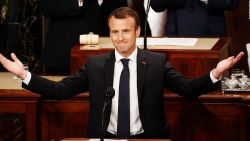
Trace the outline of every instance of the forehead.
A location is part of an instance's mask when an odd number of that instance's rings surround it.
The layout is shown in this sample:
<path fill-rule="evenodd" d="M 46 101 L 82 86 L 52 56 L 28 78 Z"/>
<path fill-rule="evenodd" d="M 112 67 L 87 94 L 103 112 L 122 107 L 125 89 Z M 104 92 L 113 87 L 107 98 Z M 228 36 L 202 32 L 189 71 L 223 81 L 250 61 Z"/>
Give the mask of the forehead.
<path fill-rule="evenodd" d="M 121 19 L 115 18 L 114 16 L 112 17 L 111 17 L 109 21 L 109 25 L 110 29 L 116 28 L 127 27 L 127 28 L 131 27 L 135 27 L 135 19 L 129 16 L 125 18 Z"/>

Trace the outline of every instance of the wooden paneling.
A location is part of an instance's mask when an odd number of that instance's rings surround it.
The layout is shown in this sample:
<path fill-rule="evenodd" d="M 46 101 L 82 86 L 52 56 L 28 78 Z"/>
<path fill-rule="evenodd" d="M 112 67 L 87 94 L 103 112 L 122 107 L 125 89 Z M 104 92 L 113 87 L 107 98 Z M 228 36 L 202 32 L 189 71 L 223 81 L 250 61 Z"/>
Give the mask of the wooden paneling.
<path fill-rule="evenodd" d="M 184 98 L 173 95 L 167 96 L 165 102 L 165 106 L 167 118 L 173 139 L 173 140 L 178 141 L 226 141 L 246 141 L 246 109 L 247 107 L 242 104 L 243 100 L 241 96 L 235 96 L 229 95 L 227 96 L 223 95 L 218 94 L 214 95 L 206 95 L 202 96 L 198 99 L 194 100 L 188 100 Z"/>
<path fill-rule="evenodd" d="M 86 129 L 88 121 L 89 106 L 89 102 L 88 97 L 84 96 L 81 98 L 68 100 L 64 101 L 65 100 L 57 101 L 42 101 L 41 106 L 40 123 L 41 127 L 40 130 L 41 132 L 40 137 L 41 141 L 58 140 L 65 138 L 82 137 L 86 137 Z"/>
<path fill-rule="evenodd" d="M 0 93 L 0 140 L 7 141 L 7 140 L 20 141 L 33 141 L 37 140 L 37 104 L 39 97 L 40 96 L 36 95 L 24 90 L 2 90 L 1 88 Z"/>
<path fill-rule="evenodd" d="M 195 100 L 191 100 L 172 94 L 166 94 L 164 98 L 166 116 L 172 136 L 175 141 L 220 141 L 224 140 L 229 141 L 246 141 L 248 132 L 247 127 L 247 114 L 248 105 L 245 104 L 244 96 L 227 95 L 223 95 L 219 92 L 215 92 L 210 94 L 204 95 Z M 42 129 L 45 132 L 42 134 L 43 140 L 47 140 L 78 137 L 87 137 L 80 132 L 86 131 L 86 126 L 87 122 L 86 118 L 88 110 L 88 95 L 82 95 L 76 99 L 64 101 L 43 101 L 43 105 L 42 109 L 46 109 L 47 116 L 42 112 Z M 80 101 L 76 100 L 79 98 L 83 100 Z M 76 119 L 75 117 L 76 112 L 78 116 Z M 73 117 L 76 120 L 72 121 Z"/>
<path fill-rule="evenodd" d="M 12 141 L 16 134 L 20 135 L 18 140 L 25 140 L 29 141 L 40 140 L 44 141 L 57 140 L 65 138 L 82 138 L 86 137 L 86 133 L 89 109 L 89 99 L 88 94 L 82 94 L 67 100 L 61 100 L 57 101 L 53 100 L 41 100 L 37 106 L 38 96 L 24 90 L 0 90 L 0 121 L 1 127 L 5 126 L 10 131 L 7 135 L 0 127 L 1 137 L 6 136 Z M 235 95 L 232 94 L 224 95 L 219 92 L 215 92 L 201 96 L 198 99 L 192 100 L 181 97 L 174 94 L 165 94 L 164 101 L 166 116 L 171 133 L 175 141 L 212 141 L 219 141 L 223 140 L 230 141 L 244 141 L 249 140 L 250 125 L 249 94 Z M 6 125 L 12 121 L 16 121 L 13 123 L 16 128 Z M 20 126 L 16 126 L 19 122 Z M 19 132 L 13 132 L 17 130 Z"/>

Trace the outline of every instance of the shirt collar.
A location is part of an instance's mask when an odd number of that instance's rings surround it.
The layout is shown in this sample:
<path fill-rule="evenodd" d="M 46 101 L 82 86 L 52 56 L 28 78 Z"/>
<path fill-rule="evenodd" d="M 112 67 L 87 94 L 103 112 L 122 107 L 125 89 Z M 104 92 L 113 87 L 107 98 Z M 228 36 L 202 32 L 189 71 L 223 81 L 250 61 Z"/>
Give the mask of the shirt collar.
<path fill-rule="evenodd" d="M 135 61 L 136 63 L 138 49 L 137 46 L 130 56 L 129 56 L 125 58 L 132 60 L 130 61 Z M 125 57 L 123 57 L 123 56 L 119 54 L 117 50 L 115 48 L 115 56 L 116 62 L 118 62 Z"/>

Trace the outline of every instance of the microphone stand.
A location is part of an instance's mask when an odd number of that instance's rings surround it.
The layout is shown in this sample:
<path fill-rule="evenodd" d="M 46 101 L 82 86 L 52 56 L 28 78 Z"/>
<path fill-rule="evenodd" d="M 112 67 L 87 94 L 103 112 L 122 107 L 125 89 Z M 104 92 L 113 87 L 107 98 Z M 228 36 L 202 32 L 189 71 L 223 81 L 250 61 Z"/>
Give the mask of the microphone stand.
<path fill-rule="evenodd" d="M 105 126 L 105 119 L 107 112 L 106 113 L 108 105 L 111 104 L 111 101 L 115 94 L 115 92 L 114 88 L 110 87 L 108 87 L 106 91 L 105 100 L 105 102 L 102 110 L 101 125 L 101 135 L 100 140 L 103 141 L 104 141 L 105 133 L 106 133 Z"/>
<path fill-rule="evenodd" d="M 146 9 L 146 14 L 145 12 L 146 16 L 145 14 L 144 28 L 144 49 L 147 50 L 147 23 L 148 15 L 150 8 L 150 0 L 148 0 L 147 6 Z"/>
<path fill-rule="evenodd" d="M 101 126 L 101 136 L 100 141 L 104 141 L 105 131 L 104 127 L 105 128 L 104 126 L 105 122 L 105 117 L 104 119 L 105 115 L 106 111 L 105 113 L 106 109 L 106 108 L 109 102 L 107 101 L 109 100 L 106 100 L 103 107 L 102 111 L 102 115 L 101 119 L 102 117 Z"/>

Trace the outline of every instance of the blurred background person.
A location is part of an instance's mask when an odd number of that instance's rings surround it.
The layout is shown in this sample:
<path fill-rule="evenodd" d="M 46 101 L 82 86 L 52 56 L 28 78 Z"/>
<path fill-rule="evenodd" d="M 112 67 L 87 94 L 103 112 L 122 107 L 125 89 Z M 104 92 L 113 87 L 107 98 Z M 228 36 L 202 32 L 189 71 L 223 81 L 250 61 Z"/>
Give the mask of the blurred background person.
<path fill-rule="evenodd" d="M 144 0 L 81 0 L 41 0 L 42 13 L 45 15 L 47 23 L 45 33 L 45 43 L 44 47 L 43 58 L 45 69 L 45 73 L 50 74 L 54 74 L 65 75 L 69 74 L 70 70 L 70 49 L 75 45 L 79 43 L 79 35 L 84 34 L 88 34 L 90 31 L 101 36 L 109 36 L 109 30 L 107 24 L 107 19 L 109 14 L 116 8 L 124 6 L 128 6 L 134 9 L 139 13 L 140 20 L 142 21 L 141 28 L 144 29 L 145 13 L 144 4 Z M 147 33 L 148 36 L 151 36 L 151 33 L 148 22 L 147 24 L 148 28 Z M 141 35 L 144 35 L 144 31 L 142 31 Z"/>
<path fill-rule="evenodd" d="M 60 74 L 64 75 L 69 73 L 70 59 L 70 50 L 75 44 L 79 43 L 79 34 L 86 34 L 90 32 L 98 33 L 99 29 L 98 30 L 99 21 L 98 14 L 98 10 L 99 6 L 97 0 L 84 0 L 86 1 L 78 0 L 42 0 L 41 3 L 42 12 L 45 16 L 47 21 L 45 36 L 45 42 L 43 56 L 44 65 L 45 69 L 45 73 L 50 74 Z"/>
<path fill-rule="evenodd" d="M 227 34 L 226 31 L 225 10 L 232 10 L 236 8 L 239 2 L 238 0 L 151 0 L 151 6 L 155 11 L 160 12 L 166 9 L 168 10 L 167 13 L 166 36 L 188 37 L 193 36 L 203 37 L 224 36 Z"/>

